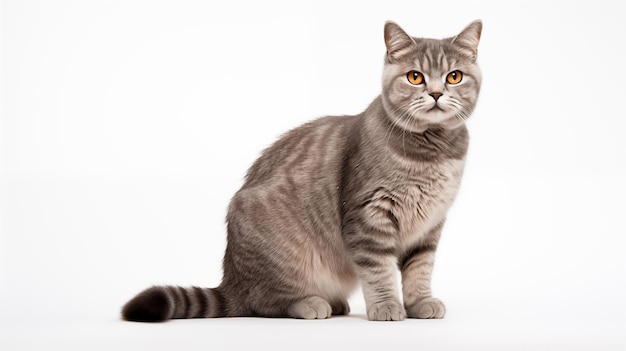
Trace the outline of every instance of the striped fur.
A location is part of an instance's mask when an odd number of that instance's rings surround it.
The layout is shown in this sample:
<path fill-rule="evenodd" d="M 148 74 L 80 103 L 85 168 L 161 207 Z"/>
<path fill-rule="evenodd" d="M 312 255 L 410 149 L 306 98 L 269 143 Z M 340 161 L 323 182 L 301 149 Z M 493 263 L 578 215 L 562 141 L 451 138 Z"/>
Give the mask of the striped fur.
<path fill-rule="evenodd" d="M 460 185 L 468 143 L 468 134 L 464 122 L 474 109 L 481 83 L 480 71 L 475 61 L 481 25 L 476 21 L 455 37 L 442 40 L 411 38 L 398 25 L 388 22 L 385 27 L 387 54 L 384 67 L 382 92 L 361 115 L 325 117 L 306 124 L 287 133 L 264 152 L 249 170 L 244 184 L 231 200 L 227 217 L 227 246 L 223 261 L 224 276 L 221 285 L 214 289 L 158 286 L 147 289 L 128 302 L 122 310 L 123 319 L 135 321 L 161 321 L 173 318 L 206 318 L 230 316 L 289 317 L 311 319 L 349 313 L 348 297 L 359 282 L 363 289 L 369 320 L 400 320 L 404 318 L 441 318 L 446 313 L 443 304 L 431 296 L 430 282 L 436 249 L 446 216 Z M 453 70 L 463 71 L 463 81 L 457 85 L 446 85 L 445 76 Z M 407 82 L 406 75 L 413 69 L 424 74 L 424 84 L 414 85 Z M 398 267 L 402 277 L 402 301 L 396 278 Z"/>
<path fill-rule="evenodd" d="M 226 306 L 223 298 L 218 289 L 214 289 L 194 287 L 186 288 L 175 286 L 155 286 L 145 290 L 130 301 L 123 307 L 122 312 L 123 318 L 130 321 L 142 321 L 146 322 L 157 321 L 163 321 L 168 319 L 203 318 L 212 318 L 225 316 L 227 312 Z"/>

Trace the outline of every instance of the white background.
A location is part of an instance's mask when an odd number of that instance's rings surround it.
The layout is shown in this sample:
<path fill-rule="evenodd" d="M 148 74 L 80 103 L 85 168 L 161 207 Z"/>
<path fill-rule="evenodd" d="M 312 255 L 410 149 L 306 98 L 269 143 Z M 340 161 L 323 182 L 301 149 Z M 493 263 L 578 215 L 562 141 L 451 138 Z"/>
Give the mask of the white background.
<path fill-rule="evenodd" d="M 626 31 L 621 4 L 613 1 L 573 2 L 389 1 L 354 2 L 328 1 L 14 1 L 2 1 L 2 142 L 0 346 L 3 350 L 38 349 L 292 349 L 311 350 L 332 345 L 356 350 L 401 347 L 420 350 L 624 350 L 626 346 L 625 216 L 626 172 L 624 46 Z M 287 130 L 321 115 L 360 113 L 379 93 L 384 50 L 383 23 L 391 18 L 415 36 L 441 37 L 454 35 L 476 17 L 485 21 L 479 55 L 484 81 L 478 108 L 469 122 L 471 143 L 464 181 L 443 236 L 435 268 L 433 290 L 448 306 L 445 320 L 367 323 L 361 293 L 352 296 L 352 316 L 320 321 L 248 318 L 173 321 L 158 325 L 120 322 L 119 307 L 137 292 L 152 284 L 218 286 L 225 240 L 224 219 L 229 200 L 259 152 Z"/>

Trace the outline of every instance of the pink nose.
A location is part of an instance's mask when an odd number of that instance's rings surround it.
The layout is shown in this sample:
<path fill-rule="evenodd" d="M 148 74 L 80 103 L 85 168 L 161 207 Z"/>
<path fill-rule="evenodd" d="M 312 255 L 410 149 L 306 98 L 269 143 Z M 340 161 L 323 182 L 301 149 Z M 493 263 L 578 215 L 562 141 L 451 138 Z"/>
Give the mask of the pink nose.
<path fill-rule="evenodd" d="M 430 93 L 429 95 L 434 98 L 435 101 L 439 101 L 437 100 L 443 95 L 442 93 L 434 92 L 435 93 Z"/>

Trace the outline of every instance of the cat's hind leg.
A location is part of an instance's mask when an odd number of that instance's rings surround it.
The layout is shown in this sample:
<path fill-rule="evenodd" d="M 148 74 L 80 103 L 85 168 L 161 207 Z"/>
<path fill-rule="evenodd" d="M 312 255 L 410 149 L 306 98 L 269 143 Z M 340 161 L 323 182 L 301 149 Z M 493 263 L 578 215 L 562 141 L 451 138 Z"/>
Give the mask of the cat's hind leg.
<path fill-rule="evenodd" d="M 332 311 L 332 315 L 348 315 L 350 312 L 350 307 L 347 301 L 345 300 L 336 300 L 331 303 Z"/>
<path fill-rule="evenodd" d="M 318 296 L 310 296 L 295 302 L 288 309 L 288 314 L 292 317 L 302 319 L 325 319 L 330 317 L 332 313 L 332 308 L 330 304 L 324 299 Z"/>

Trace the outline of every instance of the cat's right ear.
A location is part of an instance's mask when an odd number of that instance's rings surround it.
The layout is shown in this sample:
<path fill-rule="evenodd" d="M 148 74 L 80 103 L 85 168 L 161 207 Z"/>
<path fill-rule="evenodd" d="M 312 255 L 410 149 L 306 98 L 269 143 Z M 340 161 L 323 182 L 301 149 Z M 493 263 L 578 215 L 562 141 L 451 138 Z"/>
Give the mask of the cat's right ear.
<path fill-rule="evenodd" d="M 387 50 L 387 58 L 390 63 L 398 62 L 401 58 L 415 50 L 416 42 L 398 25 L 391 21 L 386 21 L 384 29 L 384 37 Z"/>

